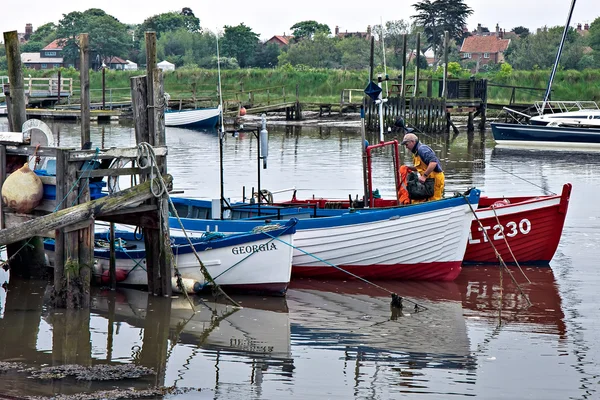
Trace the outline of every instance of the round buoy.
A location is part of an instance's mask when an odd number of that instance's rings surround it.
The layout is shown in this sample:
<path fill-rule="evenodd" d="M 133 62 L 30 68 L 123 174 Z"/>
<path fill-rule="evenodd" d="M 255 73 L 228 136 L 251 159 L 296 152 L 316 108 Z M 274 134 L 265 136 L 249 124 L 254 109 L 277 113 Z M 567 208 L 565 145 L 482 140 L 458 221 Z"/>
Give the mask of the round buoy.
<path fill-rule="evenodd" d="M 498 208 L 503 207 L 509 205 L 510 205 L 510 201 L 508 199 L 505 199 L 497 201 L 496 202 L 492 204 L 493 209 L 494 208 Z"/>
<path fill-rule="evenodd" d="M 26 163 L 19 169 L 9 175 L 2 186 L 2 200 L 4 204 L 19 213 L 28 213 L 34 209 L 41 202 L 43 195 L 43 185 L 40 178 L 32 171 Z"/>
<path fill-rule="evenodd" d="M 239 111 L 239 115 L 241 116 L 245 116 L 246 115 L 246 111 L 245 107 L 241 106 L 243 107 L 240 107 Z"/>

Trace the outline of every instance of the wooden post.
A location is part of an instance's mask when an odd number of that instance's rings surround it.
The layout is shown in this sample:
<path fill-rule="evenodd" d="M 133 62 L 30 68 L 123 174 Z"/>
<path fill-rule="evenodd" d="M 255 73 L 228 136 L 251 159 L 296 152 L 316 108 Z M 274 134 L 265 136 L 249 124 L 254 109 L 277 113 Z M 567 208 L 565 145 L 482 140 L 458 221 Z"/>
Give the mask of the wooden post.
<path fill-rule="evenodd" d="M 444 37 L 444 67 L 443 84 L 442 97 L 446 98 L 448 90 L 447 86 L 448 72 L 448 65 L 449 43 L 449 32 L 445 30 Z"/>
<path fill-rule="evenodd" d="M 373 82 L 374 68 L 374 41 L 375 39 L 373 35 L 371 38 L 370 55 L 369 66 L 369 82 Z"/>
<path fill-rule="evenodd" d="M 430 98 L 432 97 L 432 76 L 429 76 L 427 79 L 427 97 Z"/>
<path fill-rule="evenodd" d="M 106 109 L 105 108 L 105 100 L 106 84 L 105 79 L 106 67 L 103 62 L 102 67 L 102 110 Z"/>
<path fill-rule="evenodd" d="M 420 69 L 419 64 L 420 52 L 421 54 L 420 47 L 420 33 L 417 33 L 416 40 L 416 45 L 415 70 L 414 85 L 413 92 L 413 96 L 417 97 L 419 94 L 418 86 L 419 84 L 419 73 Z"/>
<path fill-rule="evenodd" d="M 24 90 L 24 83 L 23 79 L 18 36 L 16 31 L 4 32 L 4 38 L 9 79 L 10 83 L 10 121 L 11 123 L 10 130 L 14 132 L 20 132 L 23 124 L 26 120 L 26 102 Z"/>
<path fill-rule="evenodd" d="M 60 104 L 61 96 L 61 84 L 62 86 L 61 77 L 61 71 L 59 68 L 58 72 L 57 85 L 57 103 L 55 104 L 59 105 Z"/>
<path fill-rule="evenodd" d="M 136 143 L 149 142 L 148 114 L 147 99 L 147 80 L 145 76 L 137 76 L 131 78 L 131 91 L 133 116 L 135 131 Z"/>
<path fill-rule="evenodd" d="M 488 87 L 487 83 L 487 79 L 483 79 L 482 83 L 483 85 L 482 92 L 484 96 L 484 98 L 480 107 L 481 107 L 480 112 L 480 116 L 479 129 L 484 131 L 485 127 L 486 120 L 487 104 L 487 97 L 488 99 L 487 93 Z"/>
<path fill-rule="evenodd" d="M 109 266 L 110 286 L 111 290 L 116 290 L 116 286 L 117 282 L 116 277 L 116 260 L 115 237 L 115 224 L 111 222 L 110 225 L 109 238 L 110 242 L 109 246 Z"/>
<path fill-rule="evenodd" d="M 407 36 L 405 33 L 403 36 L 403 45 L 402 64 L 400 88 L 400 97 L 404 98 L 405 96 L 406 74 L 407 69 L 406 68 L 406 64 L 407 40 Z"/>
<path fill-rule="evenodd" d="M 169 244 L 168 205 L 167 192 L 161 198 L 149 200 L 149 204 L 157 205 L 156 217 L 159 223 L 159 229 L 144 228 L 148 281 L 148 291 L 154 295 L 171 296 L 171 252 Z M 149 144 L 153 146 L 161 146 L 166 144 L 164 121 L 164 91 L 162 71 L 156 67 L 156 32 L 146 32 L 147 88 Z M 156 161 L 161 173 L 167 172 L 166 157 L 157 157 Z"/>
<path fill-rule="evenodd" d="M 82 147 L 87 143 L 91 141 L 90 136 L 90 103 L 89 60 L 89 38 L 87 33 L 82 33 L 79 38 L 80 54 L 80 73 L 81 103 L 81 143 Z"/>

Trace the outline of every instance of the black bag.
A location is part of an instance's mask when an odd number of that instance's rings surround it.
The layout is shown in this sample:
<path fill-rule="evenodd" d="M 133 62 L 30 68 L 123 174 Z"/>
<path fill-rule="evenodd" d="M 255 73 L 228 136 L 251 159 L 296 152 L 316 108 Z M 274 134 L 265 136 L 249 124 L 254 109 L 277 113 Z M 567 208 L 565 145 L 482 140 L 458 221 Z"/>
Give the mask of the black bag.
<path fill-rule="evenodd" d="M 416 172 L 411 172 L 407 178 L 407 189 L 409 196 L 411 200 L 424 200 L 434 196 L 435 178 L 427 178 L 425 183 L 421 183 L 418 179 L 420 175 Z"/>

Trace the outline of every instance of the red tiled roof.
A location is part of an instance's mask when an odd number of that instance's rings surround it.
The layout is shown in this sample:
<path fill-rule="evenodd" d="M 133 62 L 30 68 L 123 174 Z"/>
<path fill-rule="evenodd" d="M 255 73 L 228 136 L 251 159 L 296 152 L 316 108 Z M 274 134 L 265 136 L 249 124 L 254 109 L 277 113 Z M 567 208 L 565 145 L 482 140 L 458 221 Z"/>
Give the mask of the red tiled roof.
<path fill-rule="evenodd" d="M 473 53 L 501 53 L 505 51 L 508 47 L 510 43 L 510 39 L 501 39 L 495 36 L 470 36 L 465 38 L 461 47 L 460 52 Z"/>
<path fill-rule="evenodd" d="M 56 39 L 49 44 L 41 50 L 62 50 L 64 46 L 63 47 L 65 39 L 61 39 L 63 38 L 59 39 Z"/>
<path fill-rule="evenodd" d="M 121 58 L 116 56 L 111 56 L 113 57 L 108 57 L 104 59 L 104 63 L 107 64 L 127 64 L 129 63 L 125 60 Z"/>
<path fill-rule="evenodd" d="M 288 45 L 289 44 L 289 40 L 293 38 L 293 36 L 288 36 L 276 35 L 269 39 L 268 42 L 277 41 L 278 41 L 284 45 Z"/>

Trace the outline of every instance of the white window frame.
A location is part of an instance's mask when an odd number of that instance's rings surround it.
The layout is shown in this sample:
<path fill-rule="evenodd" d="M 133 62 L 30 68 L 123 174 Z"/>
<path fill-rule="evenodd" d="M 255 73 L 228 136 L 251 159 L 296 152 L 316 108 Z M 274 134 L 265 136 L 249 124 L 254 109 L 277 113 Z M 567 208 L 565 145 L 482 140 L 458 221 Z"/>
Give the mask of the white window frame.
<path fill-rule="evenodd" d="M 464 58 L 472 59 L 470 58 L 472 57 L 471 53 L 464 53 Z"/>
<path fill-rule="evenodd" d="M 484 53 L 483 56 L 483 58 L 488 59 L 490 58 L 490 53 Z"/>

